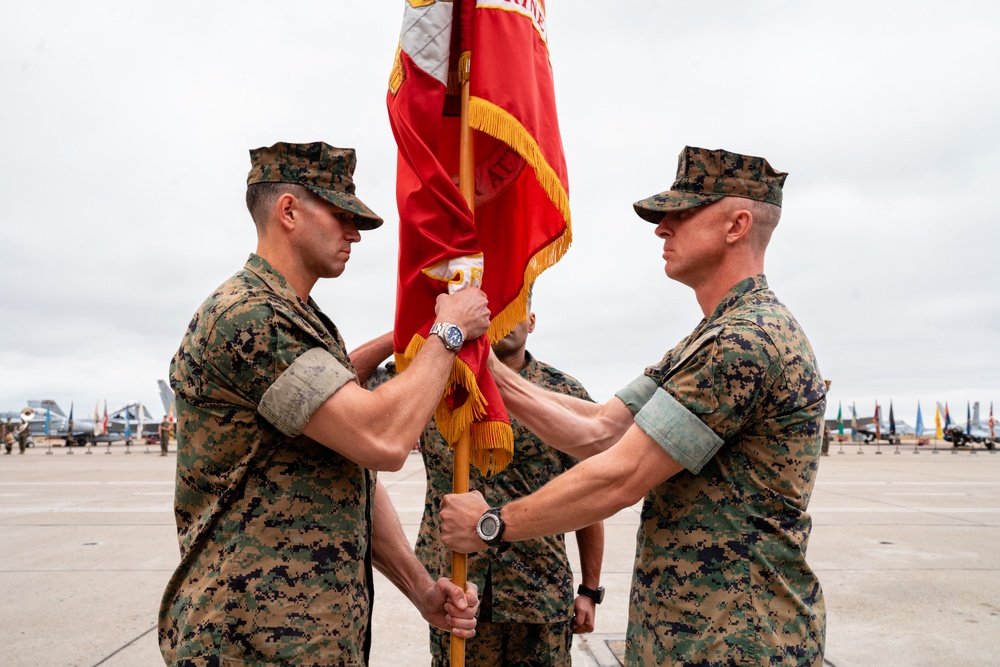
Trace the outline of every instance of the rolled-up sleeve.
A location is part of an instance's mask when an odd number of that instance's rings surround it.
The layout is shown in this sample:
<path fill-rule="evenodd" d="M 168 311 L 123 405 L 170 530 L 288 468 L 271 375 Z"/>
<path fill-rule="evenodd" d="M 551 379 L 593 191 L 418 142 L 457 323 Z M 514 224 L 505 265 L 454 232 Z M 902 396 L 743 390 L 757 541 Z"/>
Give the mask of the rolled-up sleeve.
<path fill-rule="evenodd" d="M 662 388 L 656 388 L 655 392 L 635 416 L 635 423 L 665 451 L 679 463 L 696 475 L 701 469 L 716 453 L 725 441 L 703 422 L 697 415 L 693 413 Z"/>
<path fill-rule="evenodd" d="M 623 401 L 633 415 L 639 412 L 654 394 L 658 387 L 655 381 L 651 378 L 645 375 L 641 375 L 616 393 L 616 397 Z"/>
<path fill-rule="evenodd" d="M 346 368 L 326 350 L 321 348 L 312 348 L 301 355 L 283 371 L 265 392 L 258 407 L 258 412 L 281 432 L 290 437 L 297 437 L 318 407 L 343 386 L 355 379 L 355 374 Z"/>

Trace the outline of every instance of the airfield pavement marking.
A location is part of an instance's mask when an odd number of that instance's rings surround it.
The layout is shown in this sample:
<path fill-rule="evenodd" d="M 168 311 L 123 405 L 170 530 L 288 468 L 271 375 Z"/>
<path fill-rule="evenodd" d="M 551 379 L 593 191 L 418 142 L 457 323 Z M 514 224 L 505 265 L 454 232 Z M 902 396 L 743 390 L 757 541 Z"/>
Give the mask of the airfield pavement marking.
<path fill-rule="evenodd" d="M 142 486 L 155 485 L 165 485 L 174 486 L 174 481 L 133 481 L 34 481 L 28 482 L 6 481 L 0 482 L 0 487 L 11 486 L 102 486 L 125 485 L 138 485 Z"/>
<path fill-rule="evenodd" d="M 957 514 L 972 513 L 1000 513 L 1000 508 L 972 508 L 968 507 L 962 508 L 904 507 L 856 507 L 852 508 L 809 508 L 809 514 L 824 513 L 940 513 Z"/>
<path fill-rule="evenodd" d="M 873 481 L 869 480 L 859 481 L 842 480 L 838 481 L 825 481 L 821 482 L 823 487 L 838 486 L 1000 486 L 1000 481 Z"/>
<path fill-rule="evenodd" d="M 906 492 L 904 493 L 886 493 L 882 495 L 891 497 L 900 496 L 955 496 L 966 497 L 972 495 L 968 493 L 952 493 L 946 492 L 942 493 L 926 492 Z"/>
<path fill-rule="evenodd" d="M 12 507 L 6 507 L 0 508 L 0 514 L 17 513 L 75 513 L 80 514 L 127 513 L 173 513 L 173 505 L 168 506 L 126 507 L 119 506 L 94 508 L 82 507 L 38 507 L 34 506 Z"/>

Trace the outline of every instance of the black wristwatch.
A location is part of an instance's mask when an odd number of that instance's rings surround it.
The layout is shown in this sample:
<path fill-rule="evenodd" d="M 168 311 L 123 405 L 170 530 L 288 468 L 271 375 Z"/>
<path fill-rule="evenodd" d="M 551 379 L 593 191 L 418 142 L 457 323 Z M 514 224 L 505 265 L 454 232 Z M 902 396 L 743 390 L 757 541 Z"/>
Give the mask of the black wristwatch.
<path fill-rule="evenodd" d="M 429 335 L 436 335 L 440 337 L 446 348 L 451 351 L 458 351 L 464 345 L 464 334 L 459 326 L 453 324 L 441 322 L 443 323 L 436 323 L 429 329 Z"/>
<path fill-rule="evenodd" d="M 585 596 L 593 600 L 597 604 L 601 604 L 604 598 L 605 590 L 603 586 L 599 586 L 596 590 L 592 589 L 580 584 L 577 590 L 577 594 Z"/>
<path fill-rule="evenodd" d="M 502 537 L 505 526 L 500 514 L 501 508 L 491 508 L 484 513 L 477 522 L 477 533 L 482 540 L 488 545 L 492 547 L 500 547 L 504 545 Z"/>

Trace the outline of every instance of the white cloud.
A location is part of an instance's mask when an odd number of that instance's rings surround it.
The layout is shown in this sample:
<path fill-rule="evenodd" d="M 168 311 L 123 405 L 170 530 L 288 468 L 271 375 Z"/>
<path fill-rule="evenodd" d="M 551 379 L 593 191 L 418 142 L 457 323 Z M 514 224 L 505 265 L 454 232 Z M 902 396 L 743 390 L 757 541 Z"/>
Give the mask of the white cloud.
<path fill-rule="evenodd" d="M 1000 237 L 990 204 L 1000 165 L 1000 138 L 994 127 L 1000 104 L 994 73 L 1000 47 L 993 35 L 1000 13 L 996 3 L 847 2 L 821 6 L 790 2 L 667 3 L 637 0 L 628 7 L 582 0 L 549 1 L 550 42 L 569 170 L 576 242 L 563 262 L 543 277 L 535 296 L 540 323 L 530 345 L 537 355 L 579 377 L 602 400 L 653 362 L 695 325 L 701 314 L 689 290 L 666 280 L 651 226 L 635 217 L 630 202 L 669 187 L 682 145 L 720 147 L 763 156 L 789 175 L 784 216 L 768 256 L 768 280 L 810 333 L 824 373 L 833 380 L 831 402 L 855 402 L 868 415 L 876 398 L 909 416 L 921 399 L 926 421 L 932 401 L 1000 400 L 1000 310 L 995 266 Z M 0 169 L 0 409 L 19 409 L 28 398 L 50 397 L 80 406 L 108 398 L 110 404 L 140 398 L 158 410 L 156 387 L 190 317 L 207 293 L 240 266 L 256 241 L 242 202 L 249 149 L 279 141 L 322 141 L 359 148 L 358 194 L 388 221 L 382 230 L 365 234 L 344 277 L 318 285 L 313 295 L 353 346 L 391 327 L 397 246 L 393 187 L 395 151 L 385 111 L 385 89 L 402 15 L 401 2 L 235 2 L 155 4 L 51 1 L 0 4 L 0 124 L 7 129 Z"/>

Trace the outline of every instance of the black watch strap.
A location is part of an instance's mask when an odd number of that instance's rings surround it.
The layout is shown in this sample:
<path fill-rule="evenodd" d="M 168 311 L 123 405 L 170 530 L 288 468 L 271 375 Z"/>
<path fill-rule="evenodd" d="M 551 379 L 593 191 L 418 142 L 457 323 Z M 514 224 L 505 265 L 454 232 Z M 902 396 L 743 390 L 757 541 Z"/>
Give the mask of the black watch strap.
<path fill-rule="evenodd" d="M 599 586 L 596 590 L 592 589 L 580 584 L 577 589 L 577 593 L 590 598 L 597 604 L 601 604 L 604 598 L 605 590 L 603 586 Z"/>

